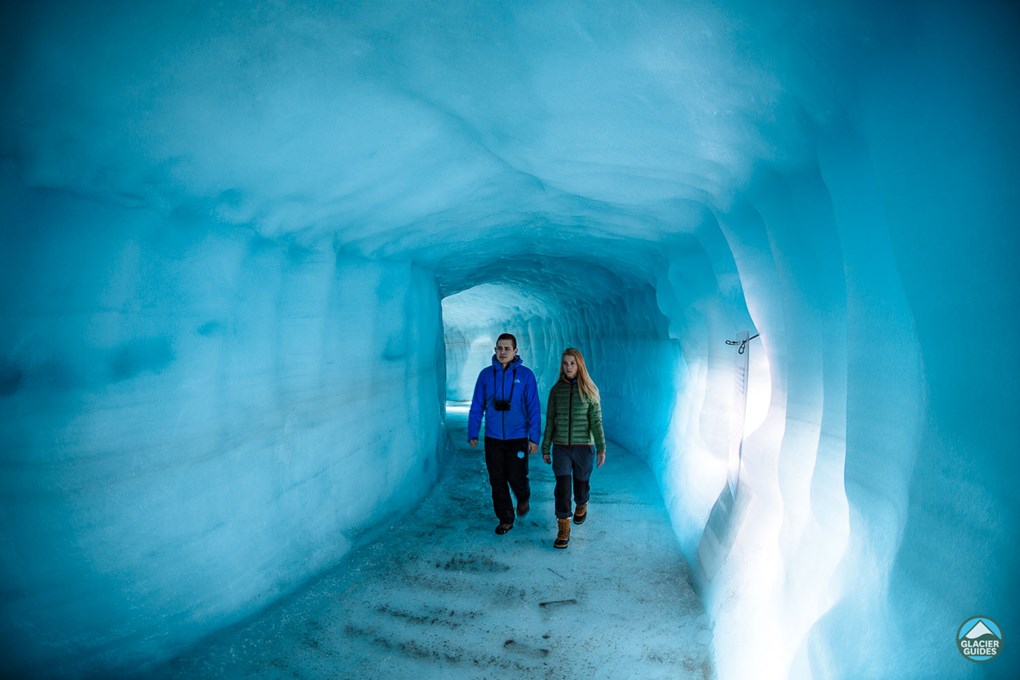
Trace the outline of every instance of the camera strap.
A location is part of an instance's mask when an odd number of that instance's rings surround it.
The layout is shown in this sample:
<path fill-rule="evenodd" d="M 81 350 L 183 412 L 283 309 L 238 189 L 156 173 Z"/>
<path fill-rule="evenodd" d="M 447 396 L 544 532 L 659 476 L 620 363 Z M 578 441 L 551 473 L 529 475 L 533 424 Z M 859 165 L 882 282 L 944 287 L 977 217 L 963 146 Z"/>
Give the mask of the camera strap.
<path fill-rule="evenodd" d="M 515 384 L 516 373 L 517 367 L 515 366 L 512 373 L 512 381 L 510 393 L 509 397 L 505 400 L 509 404 L 512 400 Z M 493 365 L 493 375 L 494 387 L 495 389 L 496 377 L 496 369 Z M 504 384 L 503 389 L 505 392 L 505 368 L 504 371 Z"/>

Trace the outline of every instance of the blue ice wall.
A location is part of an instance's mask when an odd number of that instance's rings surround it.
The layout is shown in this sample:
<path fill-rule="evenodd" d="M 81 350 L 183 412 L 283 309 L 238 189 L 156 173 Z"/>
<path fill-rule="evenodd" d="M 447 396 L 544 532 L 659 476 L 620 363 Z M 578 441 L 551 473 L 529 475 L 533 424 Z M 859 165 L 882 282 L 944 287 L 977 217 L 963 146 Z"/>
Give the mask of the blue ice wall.
<path fill-rule="evenodd" d="M 1017 371 L 1010 352 L 1020 294 L 1017 277 L 1018 76 L 1016 3 L 646 2 L 600 7 L 576 0 L 545 2 L 313 2 L 5 4 L 1 12 L 0 178 L 2 185 L 0 416 L 4 668 L 73 675 L 164 655 L 254 610 L 340 559 L 359 533 L 403 508 L 401 492 L 424 493 L 438 469 L 443 392 L 460 399 L 501 330 L 518 333 L 525 358 L 548 387 L 563 345 L 581 346 L 605 395 L 608 429 L 648 461 L 713 621 L 719 678 L 1013 677 L 1016 585 Z M 952 646 L 958 625 L 977 613 L 997 619 L 1008 638 L 1003 659 L 973 665 Z M 744 356 L 724 341 L 759 332 Z"/>
<path fill-rule="evenodd" d="M 147 663 L 260 609 L 344 556 L 362 532 L 394 513 L 391 498 L 397 494 L 411 503 L 427 491 L 441 470 L 443 367 L 439 302 L 432 275 L 405 264 L 378 263 L 337 255 L 330 246 L 302 246 L 189 217 L 100 204 L 58 191 L 13 192 L 8 183 L 3 203 L 5 243 L 0 268 L 4 290 L 17 292 L 0 302 L 3 317 L 2 494 L 3 501 L 2 622 L 5 674 L 62 677 L 133 674 Z"/>
<path fill-rule="evenodd" d="M 921 12 L 897 51 L 862 89 L 860 127 L 868 142 L 868 157 L 849 149 L 832 150 L 832 185 L 839 209 L 879 221 L 871 212 L 883 208 L 889 234 L 880 247 L 894 258 L 895 270 L 862 256 L 857 266 L 869 279 L 866 299 L 881 301 L 881 310 L 891 317 L 906 304 L 916 335 L 916 365 L 907 362 L 895 338 L 906 336 L 907 326 L 887 321 L 881 325 L 883 346 L 861 342 L 856 349 L 862 372 L 885 378 L 862 381 L 848 417 L 847 487 L 865 522 L 873 522 L 869 549 L 880 554 L 897 547 L 882 585 L 888 601 L 865 597 L 867 612 L 897 622 L 875 646 L 899 662 L 881 661 L 835 646 L 836 666 L 860 673 L 892 670 L 904 676 L 1012 677 L 1020 666 L 1012 654 L 983 669 L 957 670 L 956 649 L 942 645 L 943 630 L 957 628 L 968 611 L 984 611 L 1011 630 L 1020 625 L 1015 608 L 1020 555 L 1013 544 L 1020 508 L 1013 486 L 1020 470 L 1016 457 L 1006 454 L 1019 434 L 1016 414 L 1017 370 L 1008 350 L 994 339 L 1014 336 L 1020 278 L 1012 262 L 1018 250 L 1018 198 L 1014 187 L 1019 168 L 1020 134 L 1012 111 L 1020 94 L 1020 55 L 1012 35 L 1020 23 L 1015 5 L 988 3 L 980 6 L 942 5 Z M 833 638 L 846 633 L 862 605 L 849 603 L 820 627 Z M 887 420 L 898 415 L 892 429 L 897 447 L 881 446 L 861 423 Z M 914 643 L 937 650 L 922 660 L 898 660 L 897 645 Z M 910 373 L 919 376 L 921 399 L 897 393 Z M 898 275 L 903 290 L 892 297 L 882 279 Z M 868 324 L 877 331 L 880 315 L 873 312 Z M 894 489 L 907 487 L 906 498 Z"/>
<path fill-rule="evenodd" d="M 1013 627 L 1017 551 L 1009 546 L 1019 513 L 1009 480 L 1017 478 L 1016 459 L 1000 454 L 1018 434 L 1013 410 L 1017 371 L 985 333 L 1012 335 L 1019 286 L 1011 261 L 1016 248 L 1017 127 L 1010 112 L 1017 99 L 1016 49 L 1003 32 L 1017 25 L 1015 9 L 990 2 L 979 8 L 951 5 L 915 7 L 868 22 L 867 41 L 851 56 L 822 50 L 814 59 L 789 59 L 790 82 L 811 82 L 802 74 L 821 67 L 845 74 L 842 110 L 817 109 L 817 90 L 801 100 L 813 119 L 804 134 L 815 140 L 817 160 L 796 165 L 769 163 L 757 168 L 738 203 L 722 216 L 770 368 L 773 398 L 768 419 L 745 443 L 746 481 L 755 488 L 753 498 L 742 533 L 708 596 L 718 603 L 716 648 L 767 638 L 758 651 L 719 656 L 722 675 L 739 676 L 786 645 L 786 671 L 791 677 L 1012 677 L 1018 664 L 1007 656 L 983 667 L 965 662 L 950 641 L 963 620 L 982 610 Z M 741 548 L 754 550 L 758 561 L 753 572 L 738 567 Z M 752 458 L 768 463 L 756 475 Z M 902 652 L 908 648 L 930 650 L 919 656 Z"/>

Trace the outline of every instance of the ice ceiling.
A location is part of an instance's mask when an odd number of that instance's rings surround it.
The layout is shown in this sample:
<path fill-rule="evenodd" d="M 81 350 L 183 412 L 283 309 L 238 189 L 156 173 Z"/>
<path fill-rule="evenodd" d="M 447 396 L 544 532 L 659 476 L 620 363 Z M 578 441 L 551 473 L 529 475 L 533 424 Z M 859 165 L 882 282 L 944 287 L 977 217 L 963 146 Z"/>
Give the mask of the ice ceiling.
<path fill-rule="evenodd" d="M 713 620 L 719 677 L 962 677 L 973 668 L 951 647 L 960 621 L 981 613 L 1016 631 L 1016 473 L 1016 362 L 994 353 L 988 338 L 1015 336 L 1020 81 L 1016 7 L 1009 3 L 709 2 L 278 2 L 7 3 L 0 12 L 0 180 L 4 246 L 0 255 L 0 444 L 3 450 L 3 647 L 13 673 L 88 674 L 144 665 L 250 613 L 342 558 L 362 533 L 426 492 L 443 467 L 443 399 L 461 398 L 497 332 L 513 329 L 546 389 L 563 346 L 582 346 L 604 393 L 609 436 L 646 455 Z M 747 415 L 734 387 L 740 356 L 724 340 L 760 332 L 750 348 Z M 744 440 L 736 485 L 732 454 Z"/>
<path fill-rule="evenodd" d="M 124 8 L 64 7 L 25 18 L 29 27 L 45 22 L 45 31 L 16 35 L 18 106 L 8 113 L 18 130 L 17 169 L 35 185 L 67 185 L 135 205 L 208 211 L 225 223 L 249 226 L 270 237 L 286 235 L 306 244 L 329 235 L 348 252 L 382 258 L 407 256 L 437 272 L 444 293 L 470 286 L 494 257 L 578 256 L 578 234 L 599 261 L 610 248 L 619 270 L 644 273 L 661 246 L 697 229 L 705 220 L 706 204 L 728 204 L 757 163 L 808 158 L 814 150 L 801 139 L 810 125 L 802 102 L 758 61 L 756 40 L 779 41 L 794 12 L 735 20 L 716 8 L 655 6 L 593 13 L 580 4 L 466 7 L 457 3 L 368 3 L 337 8 L 333 3 L 241 3 L 156 7 L 140 12 Z M 835 49 L 821 42 L 807 46 L 814 60 Z"/>

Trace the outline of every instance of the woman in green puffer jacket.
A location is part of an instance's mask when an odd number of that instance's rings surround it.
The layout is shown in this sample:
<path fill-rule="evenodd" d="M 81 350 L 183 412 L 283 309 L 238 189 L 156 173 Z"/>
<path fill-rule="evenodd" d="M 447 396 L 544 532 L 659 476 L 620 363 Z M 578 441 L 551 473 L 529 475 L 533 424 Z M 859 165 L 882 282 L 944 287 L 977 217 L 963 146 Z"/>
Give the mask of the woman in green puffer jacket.
<path fill-rule="evenodd" d="M 605 462 L 606 446 L 602 423 L 599 390 L 589 375 L 581 352 L 574 348 L 568 348 L 562 353 L 559 379 L 548 396 L 546 424 L 542 447 L 543 460 L 547 464 L 552 464 L 556 482 L 554 494 L 558 531 L 554 544 L 555 548 L 566 548 L 569 542 L 571 513 L 575 524 L 581 524 L 586 520 L 590 488 L 589 480 L 595 465 L 601 467 Z M 571 489 L 577 509 L 571 512 Z"/>

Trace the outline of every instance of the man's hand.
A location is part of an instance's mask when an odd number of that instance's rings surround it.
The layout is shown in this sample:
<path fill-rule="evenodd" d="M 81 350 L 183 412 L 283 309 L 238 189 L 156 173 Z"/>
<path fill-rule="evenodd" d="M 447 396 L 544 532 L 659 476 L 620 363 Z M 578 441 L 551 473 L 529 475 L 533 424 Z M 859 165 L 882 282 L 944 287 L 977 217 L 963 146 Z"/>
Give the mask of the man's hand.
<path fill-rule="evenodd" d="M 469 445 L 473 448 L 477 446 L 478 440 L 476 437 L 475 439 L 471 439 L 468 441 Z"/>
<path fill-rule="evenodd" d="M 606 455 L 605 451 L 599 451 L 596 455 L 597 459 L 596 461 L 597 467 L 602 467 L 604 464 L 606 459 Z"/>
<path fill-rule="evenodd" d="M 529 441 L 528 450 L 529 454 L 536 454 L 539 450 L 539 445 L 533 442 Z"/>
<path fill-rule="evenodd" d="M 543 453 L 542 455 L 543 461 L 547 464 L 551 464 L 551 460 L 550 455 L 549 453 Z"/>

